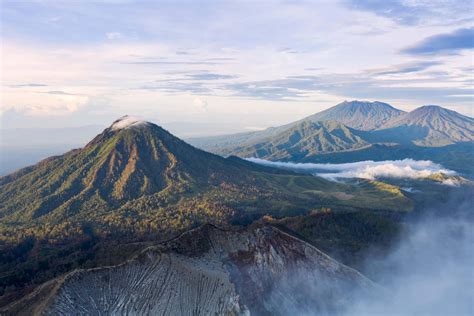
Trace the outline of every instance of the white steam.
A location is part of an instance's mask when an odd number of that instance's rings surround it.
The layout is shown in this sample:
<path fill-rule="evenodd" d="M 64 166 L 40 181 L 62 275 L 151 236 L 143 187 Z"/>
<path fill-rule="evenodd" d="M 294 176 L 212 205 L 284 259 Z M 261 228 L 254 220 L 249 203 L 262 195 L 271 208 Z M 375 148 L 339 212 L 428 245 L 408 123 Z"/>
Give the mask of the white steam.
<path fill-rule="evenodd" d="M 405 238 L 395 250 L 388 256 L 380 260 L 372 258 L 367 259 L 368 269 L 378 269 L 382 277 L 382 285 L 388 290 L 387 294 L 375 300 L 361 294 L 360 299 L 348 306 L 345 315 L 474 315 L 474 233 L 472 227 L 472 219 L 460 218 L 431 218 L 412 225 Z"/>
<path fill-rule="evenodd" d="M 363 161 L 359 162 L 336 164 L 324 163 L 303 163 L 281 162 L 274 162 L 256 158 L 248 158 L 249 161 L 268 166 L 293 170 L 297 171 L 310 173 L 331 180 L 335 180 L 343 178 L 360 178 L 374 180 L 378 178 L 403 178 L 416 179 L 425 178 L 435 174 L 442 173 L 448 175 L 456 175 L 454 171 L 444 168 L 440 165 L 428 160 L 416 160 L 410 159 L 379 161 Z M 443 183 L 449 185 L 456 185 L 453 183 Z"/>
<path fill-rule="evenodd" d="M 474 218 L 472 214 L 473 190 L 465 187 L 466 191 L 449 191 L 445 202 L 439 203 L 435 202 L 421 211 L 417 219 L 407 219 L 399 241 L 383 256 L 376 252 L 365 256 L 362 273 L 368 274 L 381 288 L 371 293 L 347 287 L 353 298 L 350 302 L 341 301 L 337 307 L 332 306 L 317 312 L 313 311 L 320 305 L 314 303 L 329 289 L 325 283 L 315 283 L 307 279 L 306 274 L 296 273 L 290 278 L 299 282 L 300 288 L 306 289 L 306 305 L 296 304 L 286 304 L 281 315 L 328 316 L 377 316 L 381 315 L 400 316 L 469 316 L 474 314 Z"/>
<path fill-rule="evenodd" d="M 118 130 L 128 128 L 134 126 L 136 126 L 145 125 L 149 123 L 137 117 L 129 116 L 127 115 L 120 118 L 111 125 L 111 129 L 114 130 Z"/>

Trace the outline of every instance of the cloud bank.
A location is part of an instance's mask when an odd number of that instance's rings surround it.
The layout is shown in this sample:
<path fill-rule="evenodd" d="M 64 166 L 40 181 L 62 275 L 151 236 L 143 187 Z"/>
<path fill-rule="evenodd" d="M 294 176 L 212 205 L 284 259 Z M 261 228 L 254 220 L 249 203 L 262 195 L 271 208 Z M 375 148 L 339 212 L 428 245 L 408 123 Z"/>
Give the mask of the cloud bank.
<path fill-rule="evenodd" d="M 108 115 L 141 111 L 166 122 L 184 121 L 204 123 L 239 121 L 221 132 L 230 134 L 234 129 L 248 125 L 277 126 L 311 114 L 347 99 L 367 99 L 384 101 L 406 110 L 426 104 L 439 104 L 470 115 L 472 104 L 472 70 L 465 66 L 471 64 L 472 6 L 469 1 L 348 0 L 344 1 L 222 1 L 186 2 L 185 6 L 168 1 L 166 5 L 152 1 L 89 1 L 80 5 L 68 5 L 69 1 L 4 1 L 2 8 L 6 13 L 2 22 L 5 38 L 2 42 L 3 110 L 13 109 L 22 114 L 8 124 L 17 127 L 25 127 L 30 117 L 34 116 L 50 127 L 78 126 L 91 119 L 90 111 L 105 111 L 97 103 L 108 98 Z M 197 117 L 200 109 L 191 110 L 195 95 L 206 95 L 211 115 Z M 65 91 L 90 98 L 77 106 L 46 91 Z M 55 119 L 58 114 L 70 117 L 71 123 Z M 106 124 L 109 116 L 105 115 L 99 123 Z"/>
<path fill-rule="evenodd" d="M 470 49 L 474 48 L 474 28 L 466 28 L 462 29 L 459 29 L 451 33 L 431 36 L 409 48 L 403 50 L 404 53 L 414 55 L 450 54 L 455 54 L 464 49 Z"/>
<path fill-rule="evenodd" d="M 346 178 L 360 178 L 372 180 L 379 178 L 400 178 L 416 179 L 425 178 L 438 173 L 442 173 L 448 175 L 456 175 L 454 171 L 444 168 L 440 165 L 428 160 L 415 160 L 411 159 L 378 161 L 365 161 L 350 163 L 335 164 L 307 163 L 274 162 L 256 158 L 248 158 L 249 161 L 268 166 L 287 169 L 301 172 L 310 173 L 333 181 Z M 454 185 L 451 183 L 443 183 L 447 185 Z"/>

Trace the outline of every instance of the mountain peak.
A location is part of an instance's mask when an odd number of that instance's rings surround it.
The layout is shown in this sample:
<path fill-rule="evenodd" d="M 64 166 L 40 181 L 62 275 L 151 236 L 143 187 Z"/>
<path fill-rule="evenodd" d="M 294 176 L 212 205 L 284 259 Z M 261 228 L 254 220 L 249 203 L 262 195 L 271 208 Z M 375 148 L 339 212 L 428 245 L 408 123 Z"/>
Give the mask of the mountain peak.
<path fill-rule="evenodd" d="M 418 119 L 431 118 L 438 117 L 443 120 L 464 119 L 471 120 L 473 119 L 462 115 L 455 111 L 450 110 L 437 105 L 425 105 L 420 107 L 419 107 L 410 112 L 405 114 L 404 116 L 400 116 L 397 121 L 407 121 L 412 123 Z"/>
<path fill-rule="evenodd" d="M 437 105 L 426 105 L 419 107 L 414 110 L 410 113 L 413 115 L 434 115 L 443 113 L 447 115 L 453 115 L 455 116 L 460 114 L 458 113 L 450 110 Z"/>
<path fill-rule="evenodd" d="M 357 100 L 347 101 L 347 100 L 330 108 L 303 119 L 309 121 L 320 121 L 333 120 L 338 121 L 352 128 L 363 130 L 372 130 L 378 128 L 386 122 L 398 116 L 404 112 L 397 109 L 386 103 L 375 101 L 361 101 Z"/>
<path fill-rule="evenodd" d="M 457 112 L 435 105 L 425 105 L 392 120 L 383 125 L 380 129 L 394 129 L 406 126 L 415 127 L 419 129 L 419 139 L 415 141 L 415 144 L 426 146 L 443 146 L 458 142 L 466 142 L 474 140 L 474 119 L 463 115 Z"/>
<path fill-rule="evenodd" d="M 427 110 L 439 110 L 444 109 L 440 106 L 436 105 L 425 105 L 420 107 L 419 106 L 418 110 L 422 109 Z"/>
<path fill-rule="evenodd" d="M 336 106 L 340 105 L 344 105 L 361 106 L 367 105 L 365 106 L 387 106 L 392 107 L 388 104 L 383 102 L 377 101 L 358 100 L 350 100 L 352 101 L 345 100 L 345 101 L 336 105 Z"/>
<path fill-rule="evenodd" d="M 166 195 L 193 190 L 197 187 L 219 187 L 220 183 L 247 181 L 247 175 L 241 172 L 240 165 L 231 161 L 227 161 L 223 158 L 197 149 L 179 139 L 157 125 L 126 115 L 117 120 L 84 147 L 50 159 L 29 169 L 25 179 L 30 178 L 35 184 L 30 187 L 43 196 L 42 201 L 23 214 L 31 219 L 40 218 L 53 214 L 64 219 L 72 212 L 87 212 L 93 203 L 95 209 L 118 209 L 129 201 L 156 194 Z M 59 183 L 56 191 L 50 192 L 51 183 L 38 181 L 49 174 L 61 175 L 54 183 Z M 4 178 L 0 186 L 19 177 Z M 20 173 L 19 178 L 25 174 Z"/>
<path fill-rule="evenodd" d="M 146 125 L 151 124 L 151 123 L 134 116 L 125 115 L 114 121 L 110 127 L 110 129 L 115 131 L 116 130 L 126 129 L 132 127 L 142 126 Z"/>
<path fill-rule="evenodd" d="M 139 127 L 141 134 L 145 133 L 146 130 L 153 129 L 159 130 L 161 135 L 163 131 L 166 132 L 162 128 L 155 124 L 144 120 L 134 116 L 124 115 L 116 120 L 107 128 L 93 139 L 86 145 L 86 148 L 102 143 L 109 141 L 112 138 L 119 134 L 123 135 L 119 132 L 124 131 L 137 132 Z"/>

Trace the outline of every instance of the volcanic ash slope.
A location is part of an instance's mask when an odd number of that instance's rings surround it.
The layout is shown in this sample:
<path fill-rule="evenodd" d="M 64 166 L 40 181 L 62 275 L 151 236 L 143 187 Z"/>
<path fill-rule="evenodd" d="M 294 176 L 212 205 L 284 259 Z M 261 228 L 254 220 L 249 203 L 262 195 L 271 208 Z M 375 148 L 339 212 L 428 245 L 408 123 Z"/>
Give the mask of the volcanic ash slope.
<path fill-rule="evenodd" d="M 356 271 L 339 263 L 309 244 L 271 226 L 258 226 L 241 230 L 223 230 L 210 225 L 206 225 L 190 231 L 166 243 L 147 249 L 135 258 L 120 265 L 72 272 L 62 279 L 48 297 L 39 294 L 30 296 L 21 306 L 28 305 L 31 312 L 48 315 L 69 314 L 100 315 L 198 315 L 280 314 L 314 312 L 332 312 L 354 300 L 353 293 L 369 292 L 376 287 L 371 281 Z M 35 298 L 43 297 L 41 301 Z"/>

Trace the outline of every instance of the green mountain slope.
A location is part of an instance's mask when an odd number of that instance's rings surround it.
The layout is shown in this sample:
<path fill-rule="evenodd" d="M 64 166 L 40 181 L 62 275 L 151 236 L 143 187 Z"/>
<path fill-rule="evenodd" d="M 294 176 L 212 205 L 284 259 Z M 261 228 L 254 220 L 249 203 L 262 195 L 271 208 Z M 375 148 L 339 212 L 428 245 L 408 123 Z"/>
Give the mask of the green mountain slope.
<path fill-rule="evenodd" d="M 244 180 L 236 165 L 219 157 L 196 149 L 182 141 L 155 125 L 143 122 L 139 125 L 121 129 L 115 129 L 115 125 L 121 123 L 120 119 L 95 138 L 82 149 L 72 151 L 64 155 L 50 158 L 33 167 L 27 168 L 0 179 L 2 189 L 1 198 L 5 202 L 1 208 L 1 215 L 4 220 L 20 220 L 15 217 L 37 219 L 58 216 L 66 218 L 85 211 L 89 212 L 93 208 L 117 208 L 129 201 L 145 195 L 181 193 L 195 186 L 210 185 L 217 185 L 231 178 L 235 183 Z M 23 213 L 18 213 L 18 200 L 28 202 Z"/>
<path fill-rule="evenodd" d="M 334 121 L 315 122 L 303 121 L 273 136 L 249 143 L 244 143 L 238 146 L 227 148 L 220 152 L 224 155 L 235 155 L 243 157 L 254 157 L 275 160 L 302 159 L 322 153 L 343 151 L 360 149 L 370 145 L 357 135 L 357 131 Z"/>

